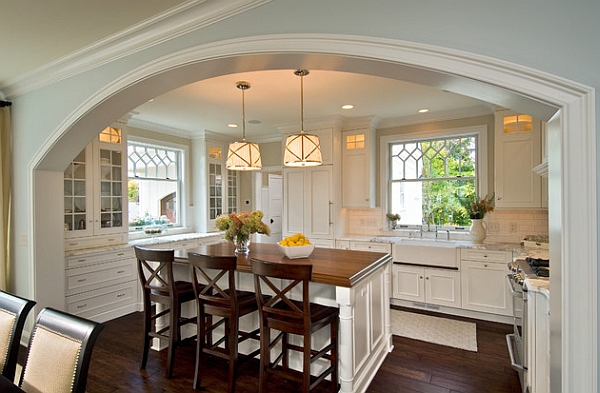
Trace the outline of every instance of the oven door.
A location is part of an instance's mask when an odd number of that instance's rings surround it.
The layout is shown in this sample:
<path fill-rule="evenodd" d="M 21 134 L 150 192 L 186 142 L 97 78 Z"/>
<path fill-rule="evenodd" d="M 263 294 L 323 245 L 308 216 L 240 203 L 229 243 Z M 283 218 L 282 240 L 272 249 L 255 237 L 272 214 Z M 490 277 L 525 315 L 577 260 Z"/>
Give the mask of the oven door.
<path fill-rule="evenodd" d="M 524 299 L 522 286 L 517 283 L 512 279 L 512 275 L 508 274 L 506 278 L 508 283 L 508 286 L 510 290 L 513 304 L 513 325 L 514 333 L 520 341 L 523 336 L 523 329 L 522 325 L 523 321 Z"/>

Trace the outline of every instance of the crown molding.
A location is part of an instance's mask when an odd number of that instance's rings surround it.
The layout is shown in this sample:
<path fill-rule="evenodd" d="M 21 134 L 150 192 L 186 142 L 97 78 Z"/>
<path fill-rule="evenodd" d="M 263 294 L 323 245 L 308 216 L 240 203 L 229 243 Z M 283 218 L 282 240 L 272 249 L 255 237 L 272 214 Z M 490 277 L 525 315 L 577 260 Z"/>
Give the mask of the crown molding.
<path fill-rule="evenodd" d="M 8 98 L 13 98 L 68 78 L 121 58 L 157 45 L 188 33 L 197 30 L 264 4 L 273 0 L 189 0 L 164 12 L 96 42 L 90 45 L 22 75 L 11 79 L 0 85 L 0 93 Z"/>
<path fill-rule="evenodd" d="M 454 120 L 466 118 L 494 114 L 493 110 L 487 105 L 480 105 L 472 107 L 433 113 L 417 114 L 400 118 L 389 118 L 380 121 L 377 127 L 379 129 L 390 128 L 404 126 L 430 123 L 444 121 Z"/>

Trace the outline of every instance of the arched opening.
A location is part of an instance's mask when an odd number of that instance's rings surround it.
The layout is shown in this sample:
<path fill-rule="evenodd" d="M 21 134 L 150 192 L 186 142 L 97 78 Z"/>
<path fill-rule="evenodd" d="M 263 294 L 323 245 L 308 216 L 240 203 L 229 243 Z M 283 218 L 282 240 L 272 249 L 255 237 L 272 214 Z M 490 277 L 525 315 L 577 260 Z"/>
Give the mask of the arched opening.
<path fill-rule="evenodd" d="M 52 172 L 60 175 L 71 157 L 65 151 L 78 151 L 90 141 L 97 130 L 154 96 L 183 85 L 207 78 L 235 72 L 301 67 L 362 73 L 410 81 L 444 89 L 529 113 L 547 121 L 559 110 L 562 116 L 555 136 L 559 153 L 550 160 L 550 187 L 559 191 L 551 197 L 550 206 L 561 210 L 550 230 L 558 241 L 553 243 L 552 257 L 561 261 L 561 272 L 569 271 L 562 288 L 558 286 L 551 308 L 562 316 L 562 323 L 553 330 L 553 348 L 564 348 L 555 366 L 562 367 L 562 385 L 570 387 L 569 391 L 593 391 L 597 361 L 597 270 L 592 262 L 596 260 L 596 211 L 594 113 L 592 90 L 515 65 L 495 64 L 491 59 L 396 41 L 314 36 L 286 37 L 250 38 L 197 47 L 153 62 L 130 72 L 95 94 L 55 130 L 52 138 L 37 154 L 31 167 L 32 197 L 32 216 L 33 261 L 40 260 L 37 256 L 47 253 L 49 240 L 35 235 L 35 231 L 52 232 L 60 243 L 61 221 L 55 220 L 51 213 L 36 208 L 37 198 L 45 191 L 44 182 L 36 172 Z M 56 278 L 58 284 L 64 280 L 62 271 L 50 272 L 32 262 L 36 275 L 34 282 Z M 42 286 L 34 285 L 35 291 L 43 291 Z M 568 189 L 578 189 L 577 193 L 566 193 Z M 45 294 L 38 292 L 35 298 L 43 298 Z M 581 305 L 583 298 L 590 300 Z"/>

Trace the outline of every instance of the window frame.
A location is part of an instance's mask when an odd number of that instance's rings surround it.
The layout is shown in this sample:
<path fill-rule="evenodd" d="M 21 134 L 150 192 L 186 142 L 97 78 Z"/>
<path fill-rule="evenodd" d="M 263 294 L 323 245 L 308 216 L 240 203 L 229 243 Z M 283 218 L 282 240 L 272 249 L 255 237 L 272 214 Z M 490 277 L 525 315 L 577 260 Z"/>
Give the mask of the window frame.
<path fill-rule="evenodd" d="M 173 150 L 177 150 L 179 155 L 179 160 L 177 186 L 177 196 L 176 201 L 178 216 L 178 223 L 172 225 L 172 228 L 183 228 L 187 227 L 186 219 L 187 215 L 183 208 L 187 205 L 187 181 L 186 177 L 188 165 L 189 150 L 188 146 L 176 143 L 148 138 L 143 137 L 129 136 L 126 142 L 126 147 L 125 151 L 127 162 L 127 173 L 130 171 L 128 166 L 129 160 L 128 147 L 130 143 L 152 147 L 168 149 Z M 130 229 L 129 231 L 130 235 L 138 232 Z M 127 176 L 128 181 L 137 179 Z M 162 180 L 149 178 L 147 181 Z"/>
<path fill-rule="evenodd" d="M 489 150 L 488 141 L 488 125 L 476 125 L 474 126 L 451 128 L 391 135 L 384 135 L 379 138 L 380 154 L 380 177 L 381 213 L 380 219 L 384 227 L 386 222 L 386 212 L 388 214 L 390 193 L 390 144 L 401 142 L 428 140 L 439 138 L 443 138 L 469 136 L 477 136 L 476 157 L 476 189 L 479 195 L 488 195 L 488 189 L 489 180 L 488 165 Z M 421 224 L 409 225 L 404 224 L 398 227 L 402 229 L 417 229 L 421 228 Z M 464 227 L 439 227 L 442 229 L 459 229 Z"/>

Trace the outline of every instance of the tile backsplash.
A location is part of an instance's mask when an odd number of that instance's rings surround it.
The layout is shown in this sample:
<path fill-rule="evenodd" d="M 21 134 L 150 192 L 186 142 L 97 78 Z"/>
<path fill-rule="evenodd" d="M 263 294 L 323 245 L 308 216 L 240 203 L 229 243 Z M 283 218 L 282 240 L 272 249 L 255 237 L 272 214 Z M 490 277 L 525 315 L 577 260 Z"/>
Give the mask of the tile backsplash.
<path fill-rule="evenodd" d="M 526 235 L 548 235 L 548 214 L 546 210 L 497 210 L 486 215 L 485 219 L 487 226 L 487 236 L 485 242 L 514 243 L 519 243 Z M 389 235 L 388 223 L 379 207 L 374 209 L 344 209 L 347 225 L 346 234 L 351 235 L 364 236 Z"/>

